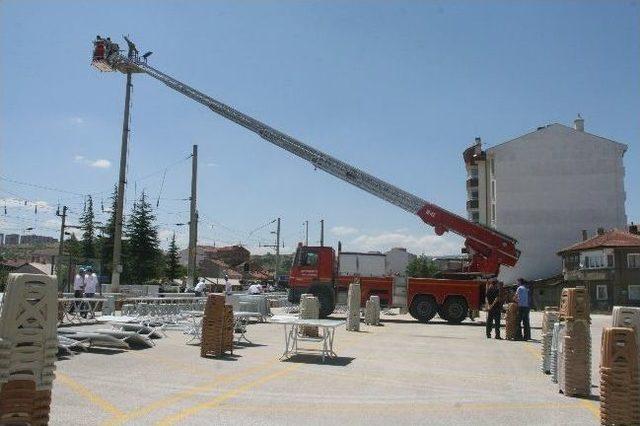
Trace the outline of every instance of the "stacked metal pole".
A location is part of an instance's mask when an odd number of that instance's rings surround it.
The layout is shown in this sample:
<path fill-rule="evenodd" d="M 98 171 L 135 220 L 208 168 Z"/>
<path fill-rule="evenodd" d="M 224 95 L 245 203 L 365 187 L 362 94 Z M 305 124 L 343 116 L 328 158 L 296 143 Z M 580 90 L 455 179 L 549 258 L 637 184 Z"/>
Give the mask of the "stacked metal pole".
<path fill-rule="evenodd" d="M 346 328 L 349 331 L 360 331 L 360 317 L 361 295 L 360 282 L 354 282 L 349 285 L 347 305 L 348 305 Z"/>
<path fill-rule="evenodd" d="M 57 280 L 55 276 L 32 274 L 10 274 L 0 313 L 0 424 L 27 424 L 42 425 L 48 423 L 57 349 Z"/>
<path fill-rule="evenodd" d="M 541 332 L 542 342 L 541 367 L 543 373 L 550 374 L 551 366 L 551 350 L 554 325 L 558 320 L 559 316 L 558 307 L 546 307 L 544 312 L 542 326 L 542 334 Z"/>

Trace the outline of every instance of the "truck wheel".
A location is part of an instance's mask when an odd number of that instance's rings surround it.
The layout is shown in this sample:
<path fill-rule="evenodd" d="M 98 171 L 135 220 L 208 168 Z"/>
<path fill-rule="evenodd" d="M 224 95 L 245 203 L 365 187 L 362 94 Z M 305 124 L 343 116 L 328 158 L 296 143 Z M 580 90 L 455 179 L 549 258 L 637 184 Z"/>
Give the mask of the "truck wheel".
<path fill-rule="evenodd" d="M 320 305 L 319 318 L 325 318 L 333 312 L 335 307 L 335 295 L 333 290 L 330 285 L 322 284 L 313 285 L 309 288 L 309 292 L 318 298 Z"/>
<path fill-rule="evenodd" d="M 426 323 L 432 319 L 436 315 L 437 311 L 437 304 L 432 296 L 416 296 L 413 301 L 410 308 L 410 314 L 416 319 L 421 322 Z"/>
<path fill-rule="evenodd" d="M 446 321 L 448 320 L 446 310 L 445 312 L 444 306 L 438 306 L 438 310 L 437 311 L 438 315 L 441 319 Z"/>
<path fill-rule="evenodd" d="M 452 324 L 459 324 L 467 317 L 468 313 L 468 307 L 465 299 L 458 297 L 452 297 L 447 299 L 442 308 L 443 312 L 445 315 L 448 322 Z"/>

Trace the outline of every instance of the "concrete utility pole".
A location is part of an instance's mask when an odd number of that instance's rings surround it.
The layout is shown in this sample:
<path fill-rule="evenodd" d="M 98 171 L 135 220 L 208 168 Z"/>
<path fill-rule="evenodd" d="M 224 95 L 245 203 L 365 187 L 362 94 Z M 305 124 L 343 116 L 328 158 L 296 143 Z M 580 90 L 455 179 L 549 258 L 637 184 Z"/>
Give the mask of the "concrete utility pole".
<path fill-rule="evenodd" d="M 308 246 L 308 228 L 309 222 L 307 219 L 304 224 L 305 224 L 305 246 Z"/>
<path fill-rule="evenodd" d="M 280 262 L 280 228 L 281 220 L 278 216 L 277 221 L 276 242 L 276 261 L 274 277 L 274 285 L 278 285 L 278 274 Z"/>
<path fill-rule="evenodd" d="M 127 71 L 124 115 L 123 120 L 123 124 L 121 148 L 119 176 L 116 203 L 115 228 L 114 233 L 112 269 L 111 292 L 118 292 L 120 284 L 120 275 L 122 271 L 121 256 L 121 247 L 123 219 L 124 197 L 126 178 L 126 167 L 128 146 L 129 130 L 129 121 L 130 99 L 132 83 L 132 73 Z"/>
<path fill-rule="evenodd" d="M 58 286 L 60 286 L 61 276 L 61 270 L 60 272 L 61 265 L 61 261 L 63 253 L 64 241 L 64 236 L 66 219 L 67 211 L 67 206 L 63 206 L 62 213 L 61 215 L 57 210 L 56 215 L 62 218 L 61 224 L 59 245 L 58 252 L 58 256 L 56 260 L 56 275 L 58 279 Z"/>
<path fill-rule="evenodd" d="M 193 145 L 192 162 L 191 192 L 190 203 L 189 239 L 189 245 L 188 252 L 189 256 L 188 263 L 188 267 L 187 288 L 194 286 L 196 279 L 196 266 L 197 244 L 197 237 L 198 215 L 196 210 L 197 178 L 197 165 L 198 145 Z"/>
<path fill-rule="evenodd" d="M 324 245 L 324 219 L 320 220 L 320 246 L 323 247 Z"/>

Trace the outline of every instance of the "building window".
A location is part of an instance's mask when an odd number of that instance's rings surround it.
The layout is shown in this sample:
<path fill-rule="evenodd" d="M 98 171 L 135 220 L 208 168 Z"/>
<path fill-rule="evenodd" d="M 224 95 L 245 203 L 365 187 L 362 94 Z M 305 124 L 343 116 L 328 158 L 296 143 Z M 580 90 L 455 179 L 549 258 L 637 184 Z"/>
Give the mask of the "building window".
<path fill-rule="evenodd" d="M 490 163 L 490 168 L 492 177 L 493 176 L 495 175 L 495 163 L 494 158 L 491 158 Z"/>
<path fill-rule="evenodd" d="M 607 285 L 597 285 L 596 288 L 596 294 L 597 300 L 601 301 L 602 300 L 608 300 L 608 296 Z"/>
<path fill-rule="evenodd" d="M 492 180 L 491 183 L 491 197 L 492 201 L 495 201 L 496 199 L 496 184 L 495 180 Z"/>
<path fill-rule="evenodd" d="M 611 267 L 610 268 L 614 267 L 614 256 L 612 254 L 608 254 L 607 257 L 607 267 Z"/>
<path fill-rule="evenodd" d="M 628 253 L 627 256 L 627 267 L 630 268 L 640 268 L 640 253 Z"/>
<path fill-rule="evenodd" d="M 629 300 L 638 301 L 640 301 L 640 285 L 629 285 L 628 288 L 628 292 Z"/>
<path fill-rule="evenodd" d="M 480 221 L 479 220 L 479 212 L 472 212 L 474 213 L 470 213 L 470 217 L 471 221 L 476 222 Z"/>
<path fill-rule="evenodd" d="M 565 270 L 570 271 L 576 270 L 579 269 L 580 263 L 580 258 L 579 253 L 570 253 L 572 254 L 568 254 L 564 259 L 564 262 Z"/>
<path fill-rule="evenodd" d="M 469 169 L 469 177 L 474 178 L 478 178 L 478 170 L 477 166 L 476 166 Z"/>
<path fill-rule="evenodd" d="M 608 256 L 606 256 L 602 252 L 598 253 L 585 254 L 583 260 L 583 268 L 588 269 L 594 269 L 607 267 L 608 260 Z"/>
<path fill-rule="evenodd" d="M 472 191 L 471 192 L 471 199 L 476 200 L 474 199 L 478 199 L 479 195 L 478 191 L 476 190 Z"/>
<path fill-rule="evenodd" d="M 491 218 L 492 222 L 495 222 L 496 220 L 496 206 L 497 205 L 493 204 L 491 206 Z"/>

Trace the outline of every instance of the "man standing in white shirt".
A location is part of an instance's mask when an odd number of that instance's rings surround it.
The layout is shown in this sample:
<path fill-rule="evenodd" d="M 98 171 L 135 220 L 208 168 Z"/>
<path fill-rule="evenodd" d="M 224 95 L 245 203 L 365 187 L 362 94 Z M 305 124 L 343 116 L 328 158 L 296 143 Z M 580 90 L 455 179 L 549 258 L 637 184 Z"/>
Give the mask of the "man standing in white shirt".
<path fill-rule="evenodd" d="M 202 297 L 206 288 L 206 286 L 204 278 L 200 278 L 199 282 L 196 285 L 194 289 L 195 295 L 195 297 Z"/>
<path fill-rule="evenodd" d="M 83 298 L 93 298 L 97 289 L 98 281 L 97 275 L 93 272 L 92 268 L 88 268 L 84 279 L 85 283 L 84 292 Z M 89 301 L 91 308 L 91 314 L 94 318 L 93 311 L 93 303 Z M 86 318 L 86 306 L 82 316 Z"/>
<path fill-rule="evenodd" d="M 84 290 L 84 268 L 78 268 L 74 278 L 74 298 L 82 298 Z M 77 309 L 79 308 L 79 302 L 74 302 L 69 309 L 69 313 L 73 313 Z"/>

